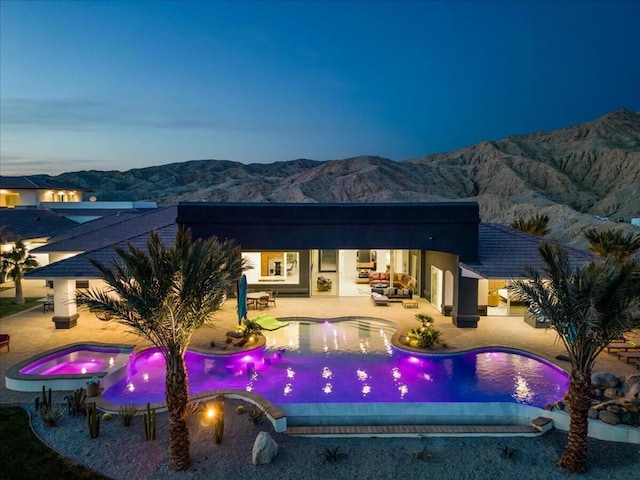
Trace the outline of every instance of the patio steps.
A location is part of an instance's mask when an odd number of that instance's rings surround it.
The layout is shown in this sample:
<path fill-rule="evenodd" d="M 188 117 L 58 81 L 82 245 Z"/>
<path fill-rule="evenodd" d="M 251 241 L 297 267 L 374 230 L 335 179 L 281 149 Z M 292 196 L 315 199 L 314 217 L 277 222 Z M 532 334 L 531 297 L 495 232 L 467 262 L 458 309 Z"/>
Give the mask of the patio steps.
<path fill-rule="evenodd" d="M 338 426 L 291 426 L 284 432 L 288 435 L 299 436 L 346 437 L 350 436 L 359 437 L 415 437 L 432 436 L 436 437 L 475 436 L 538 436 L 544 432 L 534 426 L 508 425 L 412 425 L 344 426 Z"/>

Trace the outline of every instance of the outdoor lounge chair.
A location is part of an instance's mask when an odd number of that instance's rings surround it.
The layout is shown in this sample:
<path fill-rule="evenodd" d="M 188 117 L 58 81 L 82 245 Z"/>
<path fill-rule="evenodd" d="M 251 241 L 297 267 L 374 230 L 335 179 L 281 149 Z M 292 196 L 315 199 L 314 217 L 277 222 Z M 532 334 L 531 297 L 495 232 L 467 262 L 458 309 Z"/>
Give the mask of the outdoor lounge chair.
<path fill-rule="evenodd" d="M 640 346 L 632 342 L 624 341 L 616 341 L 618 342 L 613 342 L 607 345 L 607 352 L 611 353 L 611 349 L 622 350 L 620 351 L 640 350 Z"/>
<path fill-rule="evenodd" d="M 383 305 L 384 306 L 388 306 L 389 300 L 387 296 L 374 292 L 371 293 L 371 298 L 374 304 L 377 306 Z"/>
<path fill-rule="evenodd" d="M 4 347 L 5 346 L 7 347 L 7 351 L 10 351 L 10 344 L 9 346 L 10 339 L 10 335 L 8 334 L 0 334 L 0 348 Z"/>
<path fill-rule="evenodd" d="M 621 359 L 625 359 L 626 363 L 630 363 L 630 360 L 634 359 L 636 360 L 640 359 L 640 351 L 634 351 L 630 352 L 629 351 L 625 352 L 619 352 L 618 355 L 618 359 L 623 360 Z"/>

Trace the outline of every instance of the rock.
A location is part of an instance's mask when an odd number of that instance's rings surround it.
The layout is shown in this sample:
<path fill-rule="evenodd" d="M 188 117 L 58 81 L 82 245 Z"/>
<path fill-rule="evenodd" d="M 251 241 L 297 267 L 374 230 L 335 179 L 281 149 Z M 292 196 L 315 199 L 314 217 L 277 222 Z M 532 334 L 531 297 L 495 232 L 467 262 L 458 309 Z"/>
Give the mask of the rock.
<path fill-rule="evenodd" d="M 595 409 L 596 408 L 591 407 L 588 412 L 588 418 L 593 419 L 598 419 L 599 415 L 599 410 Z"/>
<path fill-rule="evenodd" d="M 634 413 L 630 412 L 624 412 L 621 416 L 621 422 L 626 425 L 635 426 L 636 426 L 640 423 L 638 415 Z"/>
<path fill-rule="evenodd" d="M 624 408 L 619 405 L 615 404 L 610 404 L 606 406 L 606 411 L 617 414 L 618 415 L 622 414 L 625 410 Z"/>
<path fill-rule="evenodd" d="M 613 374 L 609 372 L 597 372 L 592 374 L 591 379 L 592 387 L 596 389 L 601 389 L 614 388 L 618 386 L 619 382 L 618 377 Z"/>
<path fill-rule="evenodd" d="M 621 420 L 620 421 L 620 416 L 614 413 L 610 412 L 606 410 L 603 410 L 599 412 L 599 418 L 602 422 L 613 425 L 619 424 Z"/>
<path fill-rule="evenodd" d="M 608 388 L 604 390 L 603 395 L 606 398 L 612 399 L 620 397 L 617 389 L 615 388 Z"/>
<path fill-rule="evenodd" d="M 623 384 L 625 385 L 627 392 L 631 393 L 633 396 L 637 396 L 640 392 L 640 374 L 633 374 L 627 376 L 624 380 Z"/>
<path fill-rule="evenodd" d="M 603 390 L 601 389 L 594 389 L 593 392 L 593 396 L 597 398 L 602 398 L 603 394 Z"/>
<path fill-rule="evenodd" d="M 564 411 L 566 406 L 564 402 L 560 401 L 557 401 L 555 404 L 555 408 L 561 411 Z"/>
<path fill-rule="evenodd" d="M 254 465 L 266 464 L 270 463 L 276 456 L 278 449 L 278 445 L 267 432 L 261 431 L 257 436 L 252 448 L 252 461 Z"/>

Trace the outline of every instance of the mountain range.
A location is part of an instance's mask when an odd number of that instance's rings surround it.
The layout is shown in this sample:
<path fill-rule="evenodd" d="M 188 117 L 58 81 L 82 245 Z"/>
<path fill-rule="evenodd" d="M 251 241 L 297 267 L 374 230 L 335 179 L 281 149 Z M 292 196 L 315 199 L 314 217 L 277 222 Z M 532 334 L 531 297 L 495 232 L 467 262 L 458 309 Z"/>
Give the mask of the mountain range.
<path fill-rule="evenodd" d="M 487 141 L 451 152 L 435 154 L 397 162 L 386 158 L 366 156 L 326 161 L 302 159 L 264 164 L 245 164 L 223 160 L 196 160 L 124 171 L 84 171 L 65 173 L 53 178 L 90 189 L 99 200 L 151 200 L 167 206 L 182 201 L 241 202 L 391 202 L 474 201 L 479 203 L 482 222 L 508 223 L 518 217 L 541 213 L 550 216 L 550 238 L 577 246 L 587 244 L 580 232 L 587 227 L 633 229 L 628 219 L 640 216 L 640 113 L 618 110 L 586 123 L 549 132 L 512 136 L 496 141 Z M 595 217 L 607 217 L 617 223 L 600 221 Z"/>

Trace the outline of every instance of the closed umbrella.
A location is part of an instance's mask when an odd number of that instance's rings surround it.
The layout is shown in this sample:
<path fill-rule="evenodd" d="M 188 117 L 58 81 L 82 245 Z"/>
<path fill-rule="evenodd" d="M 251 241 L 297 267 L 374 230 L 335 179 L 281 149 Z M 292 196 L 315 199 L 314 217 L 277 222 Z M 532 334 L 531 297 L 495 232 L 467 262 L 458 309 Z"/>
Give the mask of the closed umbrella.
<path fill-rule="evenodd" d="M 247 318 L 248 311 L 247 310 L 247 280 L 245 275 L 243 274 L 241 278 L 239 283 L 238 294 L 238 318 L 239 324 L 242 324 L 242 320 Z"/>

